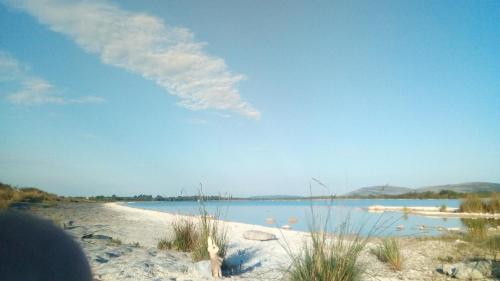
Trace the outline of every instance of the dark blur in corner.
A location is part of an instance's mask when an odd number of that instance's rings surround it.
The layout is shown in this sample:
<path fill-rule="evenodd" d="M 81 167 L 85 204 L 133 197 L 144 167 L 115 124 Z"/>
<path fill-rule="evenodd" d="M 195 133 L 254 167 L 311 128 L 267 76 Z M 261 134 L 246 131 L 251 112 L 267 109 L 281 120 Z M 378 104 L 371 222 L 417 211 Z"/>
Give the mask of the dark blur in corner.
<path fill-rule="evenodd" d="M 11 211 L 6 212 L 0 212 L 0 281 L 92 281 L 92 276 L 91 271 L 87 260 L 79 245 L 67 234 L 62 230 L 49 221 L 41 219 L 29 214 Z"/>

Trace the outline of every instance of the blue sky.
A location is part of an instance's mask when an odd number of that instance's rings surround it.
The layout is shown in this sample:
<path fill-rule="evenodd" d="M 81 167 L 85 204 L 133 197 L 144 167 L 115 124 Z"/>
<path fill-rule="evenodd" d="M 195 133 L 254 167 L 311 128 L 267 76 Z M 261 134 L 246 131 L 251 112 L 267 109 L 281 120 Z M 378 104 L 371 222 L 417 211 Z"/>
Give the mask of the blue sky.
<path fill-rule="evenodd" d="M 236 196 L 264 194 L 307 194 L 311 176 L 321 180 L 335 193 L 343 193 L 361 186 L 387 184 L 412 187 L 471 181 L 500 181 L 500 1 L 104 1 L 0 0 L 0 181 L 19 185 L 33 185 L 62 195 L 131 194 L 152 194 L 175 195 L 195 192 L 202 182 L 206 193 L 230 193 Z"/>

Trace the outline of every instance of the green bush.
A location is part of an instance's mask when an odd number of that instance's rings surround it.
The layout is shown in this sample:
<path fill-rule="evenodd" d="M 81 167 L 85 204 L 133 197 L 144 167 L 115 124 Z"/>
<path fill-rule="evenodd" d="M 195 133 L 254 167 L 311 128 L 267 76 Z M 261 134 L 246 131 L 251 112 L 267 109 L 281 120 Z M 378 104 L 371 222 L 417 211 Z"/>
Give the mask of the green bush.
<path fill-rule="evenodd" d="M 382 239 L 381 243 L 375 248 L 370 251 L 381 261 L 390 265 L 393 270 L 401 270 L 403 265 L 403 257 L 401 253 L 401 247 L 397 239 L 392 237 L 393 238 L 386 238 Z"/>

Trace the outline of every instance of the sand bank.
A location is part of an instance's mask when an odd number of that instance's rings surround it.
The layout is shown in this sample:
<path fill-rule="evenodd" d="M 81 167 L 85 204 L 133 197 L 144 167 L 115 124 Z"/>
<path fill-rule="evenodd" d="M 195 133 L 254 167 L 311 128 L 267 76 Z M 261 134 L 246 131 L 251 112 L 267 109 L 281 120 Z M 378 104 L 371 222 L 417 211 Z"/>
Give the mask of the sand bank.
<path fill-rule="evenodd" d="M 370 206 L 366 209 L 371 212 L 402 212 L 409 213 L 417 215 L 432 216 L 441 217 L 448 217 L 471 218 L 500 218 L 500 214 L 482 213 L 467 213 L 459 212 L 458 208 L 447 207 L 446 210 L 441 210 L 440 207 L 429 207 L 417 206 L 413 207 L 399 206 L 391 206 L 373 205 L 375 206 Z"/>

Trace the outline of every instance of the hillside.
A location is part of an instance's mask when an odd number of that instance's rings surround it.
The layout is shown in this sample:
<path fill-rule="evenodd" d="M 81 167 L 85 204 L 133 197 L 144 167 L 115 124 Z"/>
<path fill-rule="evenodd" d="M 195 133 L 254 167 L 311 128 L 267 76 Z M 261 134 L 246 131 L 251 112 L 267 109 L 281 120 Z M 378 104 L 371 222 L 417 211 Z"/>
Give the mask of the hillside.
<path fill-rule="evenodd" d="M 419 193 L 428 191 L 435 192 L 439 192 L 443 190 L 450 190 L 456 192 L 462 193 L 477 192 L 500 192 L 500 183 L 478 182 L 470 182 L 466 183 L 454 184 L 444 185 L 432 186 L 417 188 L 415 191 Z"/>
<path fill-rule="evenodd" d="M 393 186 L 386 185 L 382 186 L 373 186 L 360 188 L 351 192 L 347 193 L 346 196 L 369 196 L 374 195 L 372 196 L 387 195 L 398 195 L 408 193 L 414 191 L 413 189 L 405 187 Z"/>
<path fill-rule="evenodd" d="M 352 197 L 357 197 L 380 196 L 384 195 L 391 196 L 400 195 L 408 193 L 419 193 L 430 192 L 439 193 L 440 191 L 447 190 L 459 193 L 484 192 L 500 192 L 500 183 L 480 182 L 466 182 L 468 183 L 450 184 L 446 185 L 430 186 L 422 187 L 414 189 L 410 188 L 394 186 L 384 185 L 386 186 L 376 186 L 366 187 L 360 188 L 346 194 L 345 196 Z"/>

